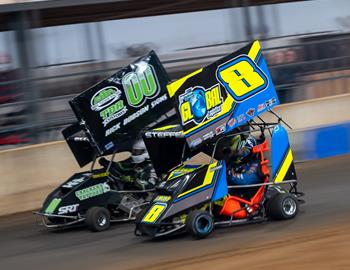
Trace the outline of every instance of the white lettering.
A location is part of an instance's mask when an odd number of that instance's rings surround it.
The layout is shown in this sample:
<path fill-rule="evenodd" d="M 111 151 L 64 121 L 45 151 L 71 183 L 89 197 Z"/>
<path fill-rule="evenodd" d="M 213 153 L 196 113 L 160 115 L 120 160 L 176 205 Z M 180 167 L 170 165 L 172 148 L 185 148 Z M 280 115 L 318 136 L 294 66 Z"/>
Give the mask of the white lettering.
<path fill-rule="evenodd" d="M 79 204 L 75 204 L 73 205 L 63 206 L 58 209 L 58 214 L 61 215 L 69 213 L 73 213 L 77 211 Z"/>

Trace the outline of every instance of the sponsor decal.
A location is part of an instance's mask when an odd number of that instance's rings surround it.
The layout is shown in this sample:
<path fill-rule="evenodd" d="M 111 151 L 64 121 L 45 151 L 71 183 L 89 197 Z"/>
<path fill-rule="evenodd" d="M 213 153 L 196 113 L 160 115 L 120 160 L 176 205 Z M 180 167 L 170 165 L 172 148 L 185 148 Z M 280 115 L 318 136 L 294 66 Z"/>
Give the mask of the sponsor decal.
<path fill-rule="evenodd" d="M 121 91 L 114 86 L 108 86 L 98 91 L 92 98 L 90 102 L 91 110 L 99 112 L 99 114 L 103 121 L 103 125 L 105 128 L 107 124 L 123 115 L 127 112 L 127 108 L 125 107 L 124 102 L 121 98 Z"/>
<path fill-rule="evenodd" d="M 263 103 L 258 105 L 258 110 L 256 111 L 260 112 L 265 109 L 265 104 Z"/>
<path fill-rule="evenodd" d="M 238 116 L 237 119 L 238 123 L 242 122 L 246 120 L 246 116 L 243 114 L 242 114 Z"/>
<path fill-rule="evenodd" d="M 167 94 L 165 94 L 152 101 L 151 103 L 151 107 L 152 109 L 158 105 L 166 101 L 167 101 L 168 97 Z"/>
<path fill-rule="evenodd" d="M 100 183 L 102 184 L 97 184 L 83 189 L 75 192 L 76 197 L 80 200 L 84 200 L 97 196 L 101 195 L 110 191 L 111 190 L 109 185 L 106 183 Z"/>
<path fill-rule="evenodd" d="M 99 113 L 103 121 L 103 126 L 105 127 L 112 121 L 119 118 L 125 114 L 128 110 L 126 106 L 125 108 L 124 102 L 123 100 L 119 100 L 119 101 L 108 107 Z"/>
<path fill-rule="evenodd" d="M 120 129 L 120 127 L 121 123 L 118 123 L 116 124 L 110 128 L 105 131 L 105 137 L 106 137 Z"/>
<path fill-rule="evenodd" d="M 216 127 L 215 131 L 216 135 L 222 134 L 222 133 L 226 131 L 226 124 L 222 124 L 224 125 L 221 125 L 217 127 Z"/>
<path fill-rule="evenodd" d="M 276 98 L 274 97 L 270 99 L 265 102 L 267 108 L 268 107 L 269 107 L 276 103 Z"/>
<path fill-rule="evenodd" d="M 158 195 L 154 200 L 156 202 L 168 202 L 171 198 L 171 196 Z"/>
<path fill-rule="evenodd" d="M 69 214 L 67 213 L 72 213 L 76 212 L 79 206 L 79 204 L 72 204 L 74 205 L 63 206 L 58 209 L 58 214 L 60 215 Z"/>
<path fill-rule="evenodd" d="M 84 182 L 85 177 L 81 177 L 81 178 L 74 179 L 68 182 L 63 185 L 62 186 L 62 187 L 67 188 L 73 188 L 73 187 L 78 185 L 83 182 Z"/>
<path fill-rule="evenodd" d="M 202 143 L 202 139 L 200 138 L 198 138 L 196 139 L 190 143 L 190 146 L 194 148 L 195 147 L 201 144 Z"/>
<path fill-rule="evenodd" d="M 108 150 L 114 147 L 114 143 L 113 142 L 109 142 L 109 143 L 105 145 L 105 149 Z"/>
<path fill-rule="evenodd" d="M 105 172 L 101 173 L 92 175 L 92 178 L 95 179 L 99 178 L 106 177 L 109 175 L 109 172 Z"/>
<path fill-rule="evenodd" d="M 120 99 L 121 95 L 121 91 L 115 87 L 113 86 L 109 86 L 100 90 L 92 97 L 91 102 L 91 109 L 94 111 L 100 111 L 104 108 L 107 107 L 112 104 L 116 101 Z"/>
<path fill-rule="evenodd" d="M 202 137 L 204 141 L 212 138 L 215 136 L 214 131 L 211 131 L 207 133 L 202 136 Z"/>
<path fill-rule="evenodd" d="M 248 116 L 253 117 L 255 113 L 255 109 L 253 108 L 252 108 L 248 109 L 248 111 L 246 113 Z"/>
<path fill-rule="evenodd" d="M 231 118 L 228 122 L 229 127 L 233 127 L 236 123 L 237 122 L 235 118 Z"/>
<path fill-rule="evenodd" d="M 145 133 L 145 137 L 148 138 L 183 138 L 183 132 L 181 131 L 171 132 L 173 131 L 149 131 Z"/>
<path fill-rule="evenodd" d="M 182 123 L 185 125 L 191 122 L 198 124 L 204 121 L 213 117 L 221 112 L 222 108 L 223 100 L 219 84 L 216 85 L 208 89 L 204 89 L 203 87 L 199 86 L 192 87 L 188 89 L 182 94 L 179 97 L 179 109 L 181 116 Z"/>
<path fill-rule="evenodd" d="M 149 111 L 149 105 L 146 105 L 146 106 L 134 113 L 127 117 L 123 120 L 123 125 L 126 125 L 131 122 L 138 118 Z"/>

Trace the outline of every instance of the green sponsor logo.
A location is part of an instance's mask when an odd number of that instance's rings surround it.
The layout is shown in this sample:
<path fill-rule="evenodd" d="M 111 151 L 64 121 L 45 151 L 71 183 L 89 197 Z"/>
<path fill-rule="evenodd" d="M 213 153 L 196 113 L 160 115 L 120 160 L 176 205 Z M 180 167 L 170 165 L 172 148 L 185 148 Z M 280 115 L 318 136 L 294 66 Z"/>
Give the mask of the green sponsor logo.
<path fill-rule="evenodd" d="M 102 111 L 100 113 L 101 118 L 103 119 L 103 123 L 104 127 L 109 123 L 115 119 L 119 118 L 127 112 L 127 108 L 124 105 L 123 100 L 119 100 L 119 101 L 112 105 L 106 108 Z"/>
<path fill-rule="evenodd" d="M 91 108 L 92 110 L 100 112 L 99 114 L 103 121 L 103 126 L 106 127 L 108 123 L 120 117 L 126 113 L 127 109 L 124 104 L 124 100 L 120 100 L 121 94 L 120 90 L 113 86 L 109 86 L 104 88 L 100 90 L 95 94 L 91 100 Z"/>
<path fill-rule="evenodd" d="M 144 62 L 138 64 L 137 72 L 131 72 L 125 75 L 122 80 L 123 87 L 127 98 L 128 104 L 134 107 L 138 107 L 142 105 L 147 98 L 151 98 L 158 94 L 159 90 L 160 90 L 159 83 L 155 74 L 154 68 L 150 65 Z"/>
<path fill-rule="evenodd" d="M 75 192 L 76 197 L 80 200 L 84 200 L 97 196 L 101 195 L 110 191 L 110 188 L 108 184 L 106 183 L 100 183 L 102 184 L 97 184 L 83 189 Z"/>
<path fill-rule="evenodd" d="M 62 200 L 58 198 L 54 198 L 50 203 L 47 208 L 46 207 L 45 213 L 50 214 L 52 214 L 60 203 L 61 201 Z"/>
<path fill-rule="evenodd" d="M 91 102 L 91 109 L 95 111 L 100 111 L 104 108 L 107 107 L 112 104 L 116 101 L 120 99 L 121 95 L 121 91 L 115 87 L 113 86 L 108 86 L 98 91 L 92 98 L 90 104 Z"/>

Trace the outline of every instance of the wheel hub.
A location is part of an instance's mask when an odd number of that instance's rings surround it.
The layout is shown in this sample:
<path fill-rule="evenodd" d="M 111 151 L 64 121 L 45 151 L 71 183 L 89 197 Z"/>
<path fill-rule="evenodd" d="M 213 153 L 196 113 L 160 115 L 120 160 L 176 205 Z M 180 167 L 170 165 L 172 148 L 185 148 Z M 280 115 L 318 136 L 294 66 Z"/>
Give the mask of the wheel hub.
<path fill-rule="evenodd" d="M 295 213 L 296 209 L 297 205 L 296 207 L 296 202 L 291 198 L 286 198 L 283 203 L 283 209 L 285 213 L 289 216 L 291 216 Z"/>
<path fill-rule="evenodd" d="M 104 215 L 100 215 L 97 221 L 98 225 L 102 227 L 106 225 L 107 221 L 107 217 Z"/>

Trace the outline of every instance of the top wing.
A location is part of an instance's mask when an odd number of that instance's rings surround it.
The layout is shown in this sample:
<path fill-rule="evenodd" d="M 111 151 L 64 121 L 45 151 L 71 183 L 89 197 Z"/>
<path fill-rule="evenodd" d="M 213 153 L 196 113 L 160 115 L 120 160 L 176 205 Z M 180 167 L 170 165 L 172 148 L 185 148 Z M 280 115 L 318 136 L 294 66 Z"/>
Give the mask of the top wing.
<path fill-rule="evenodd" d="M 196 148 L 217 136 L 231 131 L 235 128 L 244 124 L 255 117 L 270 109 L 279 103 L 278 97 L 270 75 L 258 41 L 254 42 L 227 56 L 176 81 L 167 86 L 169 95 L 174 101 L 176 110 L 182 126 L 184 135 L 190 148 Z"/>
<path fill-rule="evenodd" d="M 169 78 L 165 70 L 154 51 L 140 58 L 131 64 L 121 69 L 116 73 L 88 89 L 70 101 L 71 106 L 83 128 L 91 143 L 99 155 L 109 153 L 115 149 L 117 144 L 121 146 L 125 145 L 126 136 L 118 137 L 117 134 L 127 133 L 130 137 L 134 137 L 142 130 L 171 110 L 171 106 L 166 88 Z"/>

